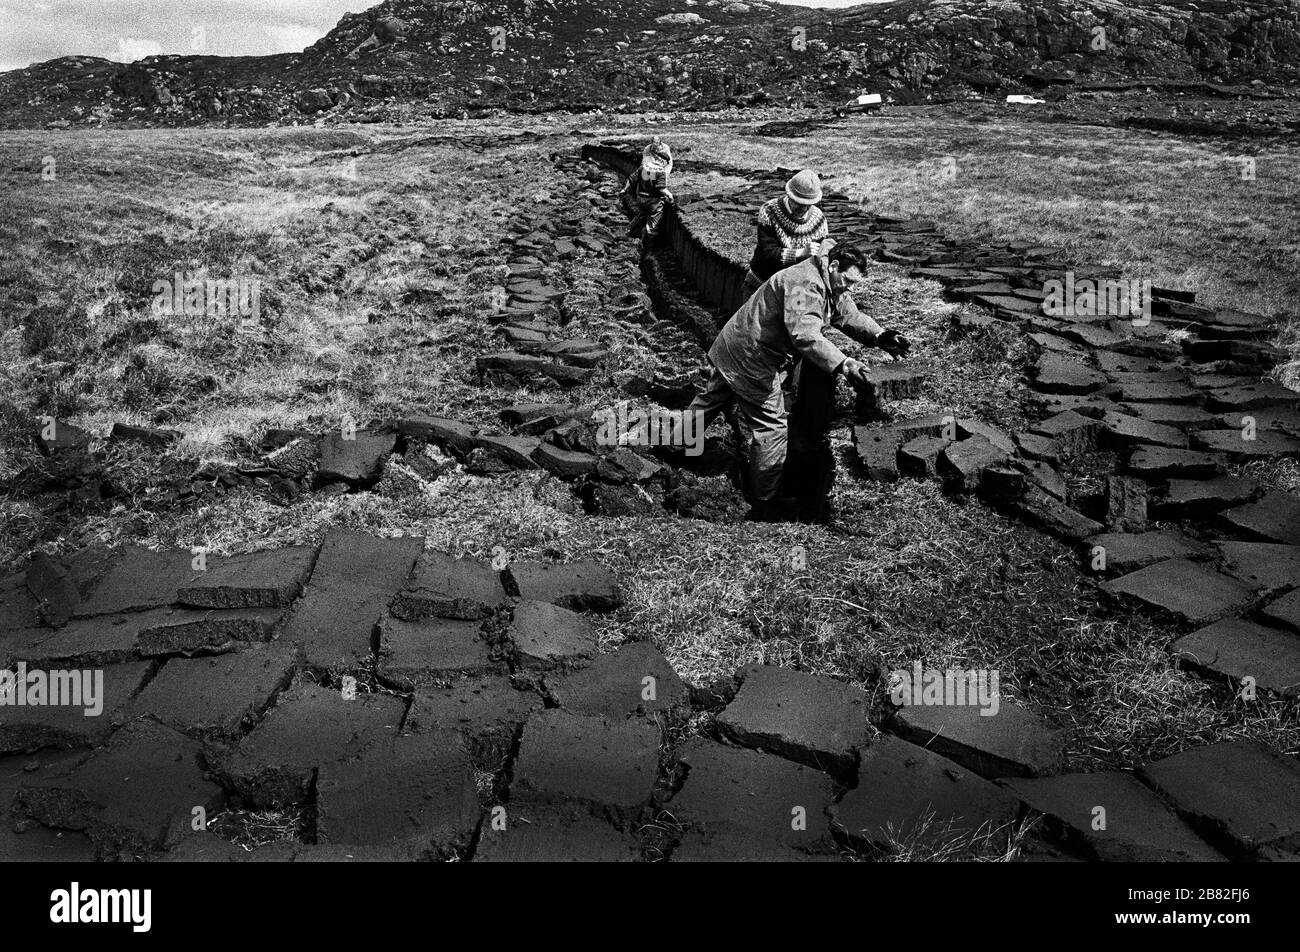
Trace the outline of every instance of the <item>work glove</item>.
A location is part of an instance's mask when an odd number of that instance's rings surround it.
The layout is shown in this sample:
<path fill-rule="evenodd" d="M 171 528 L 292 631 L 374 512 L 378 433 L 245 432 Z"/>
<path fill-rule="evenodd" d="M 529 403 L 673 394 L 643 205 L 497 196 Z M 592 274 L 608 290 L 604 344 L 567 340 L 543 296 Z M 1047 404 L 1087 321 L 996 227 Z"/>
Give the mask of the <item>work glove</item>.
<path fill-rule="evenodd" d="M 675 204 L 675 197 L 671 191 L 666 188 L 662 190 L 662 196 L 665 202 L 670 205 Z"/>
<path fill-rule="evenodd" d="M 907 338 L 892 329 L 884 330 L 877 338 L 874 344 L 896 359 L 902 359 L 910 353 L 911 345 Z"/>
<path fill-rule="evenodd" d="M 841 366 L 841 370 L 845 378 L 856 387 L 862 387 L 867 381 L 867 365 L 851 357 L 846 357 Z"/>

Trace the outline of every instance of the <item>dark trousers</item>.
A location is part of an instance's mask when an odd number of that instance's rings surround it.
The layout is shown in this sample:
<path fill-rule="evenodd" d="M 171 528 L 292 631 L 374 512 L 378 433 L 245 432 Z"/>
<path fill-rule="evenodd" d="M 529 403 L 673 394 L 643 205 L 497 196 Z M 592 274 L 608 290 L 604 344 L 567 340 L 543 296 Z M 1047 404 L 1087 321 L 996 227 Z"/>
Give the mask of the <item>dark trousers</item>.
<path fill-rule="evenodd" d="M 703 434 L 720 413 L 731 406 L 735 411 L 735 424 L 741 439 L 742 453 L 746 461 L 744 483 L 746 495 L 755 503 L 765 503 L 776 494 L 786 460 L 787 438 L 787 423 L 782 390 L 777 386 L 762 404 L 737 396 L 720 371 L 714 369 L 705 391 L 697 396 L 686 410 L 687 414 L 699 414 L 697 432 Z"/>
<path fill-rule="evenodd" d="M 665 209 L 665 198 L 656 196 L 640 196 L 631 192 L 623 193 L 623 206 L 632 220 L 629 227 L 629 234 L 652 238 L 658 236 Z"/>
<path fill-rule="evenodd" d="M 797 369 L 796 391 L 788 422 L 788 447 L 779 492 L 780 496 L 796 500 L 795 517 L 802 522 L 825 522 L 830 514 L 829 498 L 835 475 L 835 462 L 830 443 L 830 431 L 834 412 L 836 381 L 834 375 L 802 360 Z"/>

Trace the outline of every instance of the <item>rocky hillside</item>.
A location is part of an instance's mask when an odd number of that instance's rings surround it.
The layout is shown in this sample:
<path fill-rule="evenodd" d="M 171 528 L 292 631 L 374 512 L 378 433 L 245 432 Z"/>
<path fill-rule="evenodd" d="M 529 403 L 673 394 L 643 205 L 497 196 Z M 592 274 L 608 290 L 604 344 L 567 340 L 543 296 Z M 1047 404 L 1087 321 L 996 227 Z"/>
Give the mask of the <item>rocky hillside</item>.
<path fill-rule="evenodd" d="M 1106 0 L 906 0 L 827 11 L 744 0 L 388 0 L 361 13 L 346 15 L 330 33 L 301 53 L 262 57 L 158 56 L 127 65 L 90 57 L 67 57 L 0 75 L 0 127 L 118 122 L 171 125 L 207 122 L 271 122 L 320 117 L 363 122 L 499 108 L 528 111 L 601 107 L 625 110 L 838 102 L 867 88 L 904 100 L 1139 79 L 1223 84 L 1290 85 L 1300 80 L 1300 0 L 1205 0 L 1184 4 Z"/>

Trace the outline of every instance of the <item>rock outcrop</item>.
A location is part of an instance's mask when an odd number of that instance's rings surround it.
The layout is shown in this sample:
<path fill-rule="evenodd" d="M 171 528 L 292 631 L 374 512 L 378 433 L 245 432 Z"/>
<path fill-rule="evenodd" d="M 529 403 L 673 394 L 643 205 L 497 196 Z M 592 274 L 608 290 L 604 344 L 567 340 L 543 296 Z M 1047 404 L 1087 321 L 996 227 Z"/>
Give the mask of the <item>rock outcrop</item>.
<path fill-rule="evenodd" d="M 172 125 L 218 121 L 236 123 L 327 118 L 380 121 L 400 117 L 415 104 L 423 114 L 450 116 L 497 108 L 529 112 L 602 107 L 630 110 L 845 102 L 868 87 L 900 101 L 1032 91 L 1049 87 L 1121 90 L 1168 82 L 1203 93 L 1259 95 L 1261 84 L 1294 84 L 1300 59 L 1300 10 L 1285 0 L 1211 1 L 1185 6 L 1138 0 L 1008 0 L 992 6 L 975 0 L 907 0 L 828 11 L 790 5 L 702 0 L 684 11 L 676 0 L 388 0 L 362 13 L 348 14 L 327 35 L 300 53 L 261 57 L 153 56 L 128 65 L 93 57 L 65 57 L 0 75 L 0 127 L 115 121 Z"/>

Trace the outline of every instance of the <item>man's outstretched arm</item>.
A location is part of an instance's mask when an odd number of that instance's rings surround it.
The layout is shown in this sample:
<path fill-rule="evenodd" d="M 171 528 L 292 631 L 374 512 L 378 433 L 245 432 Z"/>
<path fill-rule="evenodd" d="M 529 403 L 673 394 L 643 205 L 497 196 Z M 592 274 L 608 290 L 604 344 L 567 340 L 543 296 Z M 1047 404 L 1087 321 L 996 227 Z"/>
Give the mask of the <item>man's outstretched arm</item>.
<path fill-rule="evenodd" d="M 878 337 L 884 332 L 884 328 L 867 315 L 862 314 L 849 294 L 845 292 L 839 295 L 831 322 L 833 326 L 851 339 L 868 346 L 874 346 Z"/>
<path fill-rule="evenodd" d="M 897 359 L 906 356 L 910 350 L 910 341 L 892 329 L 885 329 L 868 316 L 861 313 L 850 295 L 846 291 L 838 297 L 831 324 L 851 339 L 868 346 L 879 347 Z"/>

